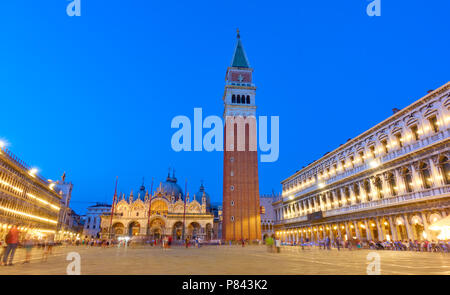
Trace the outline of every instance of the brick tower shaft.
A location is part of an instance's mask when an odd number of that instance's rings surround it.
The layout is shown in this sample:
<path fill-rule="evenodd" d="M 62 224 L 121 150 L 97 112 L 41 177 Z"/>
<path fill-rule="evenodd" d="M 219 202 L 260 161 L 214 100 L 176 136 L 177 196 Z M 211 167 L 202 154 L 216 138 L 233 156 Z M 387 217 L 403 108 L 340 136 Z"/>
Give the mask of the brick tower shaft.
<path fill-rule="evenodd" d="M 231 66 L 227 69 L 225 90 L 223 98 L 225 110 L 224 111 L 225 128 L 224 135 L 223 205 L 223 237 L 226 241 L 251 240 L 261 240 L 261 229 L 259 195 L 258 164 L 258 156 L 256 142 L 256 115 L 255 94 L 256 88 L 252 81 L 253 70 L 249 64 L 238 33 L 238 38 Z"/>

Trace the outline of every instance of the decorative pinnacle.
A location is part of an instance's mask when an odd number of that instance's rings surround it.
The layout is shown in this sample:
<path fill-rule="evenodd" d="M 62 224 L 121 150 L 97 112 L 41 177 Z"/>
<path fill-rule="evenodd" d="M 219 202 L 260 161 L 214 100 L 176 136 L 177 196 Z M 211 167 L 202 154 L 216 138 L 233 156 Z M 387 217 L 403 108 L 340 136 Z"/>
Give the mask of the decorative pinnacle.
<path fill-rule="evenodd" d="M 240 32 L 238 27 L 237 30 L 237 39 L 240 39 Z"/>

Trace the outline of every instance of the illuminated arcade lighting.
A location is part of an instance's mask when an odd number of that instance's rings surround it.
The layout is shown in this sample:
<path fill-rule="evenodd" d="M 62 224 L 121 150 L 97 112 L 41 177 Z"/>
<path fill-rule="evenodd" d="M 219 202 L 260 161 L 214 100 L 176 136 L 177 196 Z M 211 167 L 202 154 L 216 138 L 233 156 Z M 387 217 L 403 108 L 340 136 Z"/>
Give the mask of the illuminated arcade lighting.
<path fill-rule="evenodd" d="M 34 215 L 19 211 L 1 206 L 0 205 L 0 210 L 15 214 L 32 218 L 36 219 L 50 223 L 55 224 L 57 224 L 57 221 L 49 219 Z"/>
<path fill-rule="evenodd" d="M 60 207 L 56 206 L 52 204 L 47 201 L 37 197 L 30 193 L 27 193 L 27 197 L 28 195 L 29 197 L 37 200 L 38 201 L 47 205 L 50 205 L 53 209 L 58 210 L 60 210 Z"/>
<path fill-rule="evenodd" d="M 376 161 L 374 160 L 370 162 L 370 166 L 371 168 L 375 168 L 379 166 L 379 163 Z"/>
<path fill-rule="evenodd" d="M 33 168 L 29 170 L 29 175 L 33 177 L 35 177 L 38 172 L 38 169 L 37 168 Z"/>
<path fill-rule="evenodd" d="M 0 183 L 11 188 L 17 192 L 19 193 L 23 193 L 23 190 L 17 187 L 16 187 L 5 181 L 0 179 Z"/>

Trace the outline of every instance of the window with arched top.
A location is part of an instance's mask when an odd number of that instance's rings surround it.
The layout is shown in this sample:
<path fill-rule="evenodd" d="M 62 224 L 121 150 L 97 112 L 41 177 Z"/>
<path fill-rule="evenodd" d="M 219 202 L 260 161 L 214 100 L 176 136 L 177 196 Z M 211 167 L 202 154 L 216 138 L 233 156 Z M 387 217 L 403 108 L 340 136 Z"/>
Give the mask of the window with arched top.
<path fill-rule="evenodd" d="M 250 97 L 248 94 L 246 98 L 246 103 L 249 104 L 250 104 Z"/>
<path fill-rule="evenodd" d="M 405 184 L 405 188 L 407 192 L 411 192 L 413 191 L 412 188 L 413 185 L 412 180 L 412 176 L 411 172 L 407 167 L 403 172 L 403 179 Z"/>
<path fill-rule="evenodd" d="M 232 98 L 232 103 L 236 103 L 236 97 L 233 93 Z"/>
<path fill-rule="evenodd" d="M 448 157 L 445 156 L 440 159 L 439 163 L 443 176 L 445 183 L 446 184 L 450 184 L 450 163 Z"/>
<path fill-rule="evenodd" d="M 351 199 L 350 198 L 350 192 L 348 187 L 345 187 L 344 191 L 345 195 L 345 200 L 346 198 L 347 203 L 350 203 Z"/>
<path fill-rule="evenodd" d="M 364 163 L 364 157 L 365 159 L 364 155 L 364 152 L 362 151 L 359 152 L 359 157 L 361 162 Z"/>
<path fill-rule="evenodd" d="M 382 182 L 380 178 L 381 177 L 376 177 L 375 180 L 375 186 L 379 195 L 380 198 L 383 198 L 384 194 L 383 193 Z"/>
<path fill-rule="evenodd" d="M 434 132 L 436 133 L 439 132 L 439 125 L 437 119 L 437 118 L 435 115 L 429 118 L 428 119 L 428 120 L 433 131 Z"/>
<path fill-rule="evenodd" d="M 400 132 L 399 132 L 394 135 L 396 139 L 397 143 L 400 149 L 401 148 L 403 147 L 402 137 Z"/>
<path fill-rule="evenodd" d="M 419 140 L 419 135 L 418 126 L 416 125 L 414 125 L 410 127 L 411 132 L 413 137 L 415 140 Z"/>
<path fill-rule="evenodd" d="M 421 163 L 419 167 L 420 175 L 422 179 L 422 182 L 424 186 L 424 188 L 431 188 L 432 184 L 432 180 L 430 170 L 427 164 L 425 163 Z"/>
<path fill-rule="evenodd" d="M 386 155 L 388 152 L 388 147 L 387 147 L 388 145 L 387 140 L 382 140 L 381 142 L 383 150 L 383 151 Z"/>
<path fill-rule="evenodd" d="M 353 186 L 353 190 L 356 200 L 356 202 L 359 202 L 360 200 L 360 193 L 359 186 L 358 184 L 354 184 Z"/>
<path fill-rule="evenodd" d="M 241 96 L 239 95 L 237 95 L 237 103 L 240 104 L 241 102 Z"/>
<path fill-rule="evenodd" d="M 368 200 L 371 200 L 371 188 L 369 182 L 370 181 L 365 180 L 363 186 L 365 192 Z"/>
<path fill-rule="evenodd" d="M 393 174 L 391 173 L 389 173 L 388 178 L 388 182 L 391 189 L 392 195 L 395 196 L 397 195 L 397 190 L 395 178 Z"/>
<path fill-rule="evenodd" d="M 343 205 L 341 193 L 340 189 L 337 189 L 336 193 L 338 204 L 339 207 Z"/>
<path fill-rule="evenodd" d="M 373 145 L 369 147 L 369 153 L 371 157 L 371 158 L 375 158 L 375 146 Z"/>

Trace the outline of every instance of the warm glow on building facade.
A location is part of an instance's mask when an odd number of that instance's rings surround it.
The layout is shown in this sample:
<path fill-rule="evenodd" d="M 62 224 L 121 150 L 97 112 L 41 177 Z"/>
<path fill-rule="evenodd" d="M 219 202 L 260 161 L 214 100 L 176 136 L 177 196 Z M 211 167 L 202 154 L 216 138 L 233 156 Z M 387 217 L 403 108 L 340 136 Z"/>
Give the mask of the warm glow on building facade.
<path fill-rule="evenodd" d="M 29 167 L 3 146 L 0 149 L 0 238 L 3 240 L 12 225 L 17 225 L 21 233 L 29 233 L 39 237 L 49 234 L 56 234 L 59 214 L 61 196 L 54 189 L 54 185 L 38 175 L 37 169 Z"/>
<path fill-rule="evenodd" d="M 427 240 L 437 239 L 437 234 L 428 228 L 430 224 L 448 215 L 450 208 L 450 164 L 449 160 L 450 94 L 450 82 L 437 89 L 405 108 L 395 112 L 392 116 L 304 168 L 282 182 L 283 190 L 282 196 L 274 202 L 276 217 L 275 232 L 283 241 L 292 242 L 307 238 L 316 241 L 328 236 L 332 238 L 339 236 L 344 240 L 351 237 L 363 240 Z"/>
<path fill-rule="evenodd" d="M 214 222 L 214 215 L 211 209 L 210 198 L 202 183 L 198 192 L 190 196 L 189 193 L 185 196 L 181 188 L 177 183 L 177 179 L 174 174 L 170 177 L 170 173 L 165 182 L 160 184 L 156 192 L 147 192 L 143 184 L 136 196 L 132 192 L 127 196 L 123 195 L 113 204 L 114 208 L 113 219 L 110 213 L 100 216 L 101 231 L 100 235 L 107 238 L 110 237 L 115 238 L 132 237 L 137 241 L 142 241 L 150 239 L 159 239 L 165 237 L 172 236 L 174 241 L 179 240 L 198 238 L 204 240 L 211 240 L 214 236 L 213 228 Z"/>

